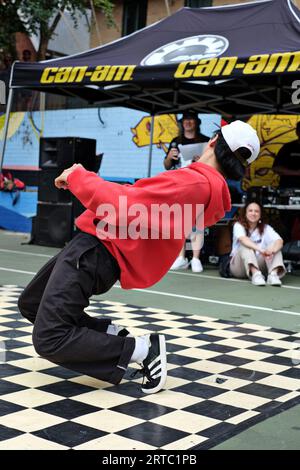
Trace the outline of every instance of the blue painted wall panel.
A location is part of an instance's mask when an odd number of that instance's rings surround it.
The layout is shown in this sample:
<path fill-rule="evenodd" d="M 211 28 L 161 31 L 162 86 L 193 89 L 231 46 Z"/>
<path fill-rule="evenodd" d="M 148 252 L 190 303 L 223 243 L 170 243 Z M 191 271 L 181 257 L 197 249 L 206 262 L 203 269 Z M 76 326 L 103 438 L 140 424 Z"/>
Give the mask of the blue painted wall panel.
<path fill-rule="evenodd" d="M 93 138 L 97 140 L 97 153 L 104 152 L 104 156 L 100 174 L 105 177 L 140 178 L 148 176 L 148 168 L 149 146 L 139 147 L 132 141 L 133 135 L 131 128 L 135 128 L 140 121 L 147 114 L 124 108 L 104 108 L 100 110 L 100 117 L 98 109 L 91 108 L 66 110 L 46 111 L 43 117 L 40 112 L 32 112 L 32 120 L 27 112 L 19 126 L 15 125 L 15 132 L 8 141 L 5 155 L 4 166 L 19 165 L 38 166 L 39 152 L 39 142 L 37 128 L 43 128 L 43 136 L 51 137 L 76 136 L 80 137 Z M 202 123 L 202 132 L 210 136 L 220 122 L 220 115 L 201 115 Z M 152 167 L 151 175 L 156 174 L 164 170 L 163 163 L 164 151 L 153 144 Z"/>

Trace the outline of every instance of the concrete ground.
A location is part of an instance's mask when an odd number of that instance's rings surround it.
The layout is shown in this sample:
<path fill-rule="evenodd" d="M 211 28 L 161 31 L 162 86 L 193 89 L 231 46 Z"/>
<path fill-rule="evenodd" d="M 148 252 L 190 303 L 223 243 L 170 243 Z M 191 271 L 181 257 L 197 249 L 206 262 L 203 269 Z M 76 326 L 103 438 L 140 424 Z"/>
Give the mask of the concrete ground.
<path fill-rule="evenodd" d="M 168 273 L 160 282 L 148 289 L 136 289 L 125 291 L 116 286 L 105 295 L 106 299 L 147 307 L 164 308 L 178 312 L 203 315 L 226 320 L 231 320 L 264 325 L 286 330 L 300 332 L 300 271 L 287 275 L 282 288 L 266 287 L 254 287 L 247 281 L 220 278 L 215 268 L 207 266 L 202 274 L 194 274 L 190 271 Z M 300 405 L 257 424 L 214 448 L 216 449 L 300 449 Z M 53 255 L 59 250 L 52 248 L 26 244 L 29 236 L 22 234 L 16 234 L 0 231 L 0 285 L 9 284 L 25 286 L 41 266 Z"/>

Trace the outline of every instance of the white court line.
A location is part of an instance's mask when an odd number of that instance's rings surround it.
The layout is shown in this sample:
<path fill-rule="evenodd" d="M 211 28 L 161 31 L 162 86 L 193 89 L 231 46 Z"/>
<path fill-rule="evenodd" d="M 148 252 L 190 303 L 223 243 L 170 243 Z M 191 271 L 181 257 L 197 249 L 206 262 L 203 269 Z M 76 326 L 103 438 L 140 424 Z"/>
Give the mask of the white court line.
<path fill-rule="evenodd" d="M 199 277 L 199 274 L 195 274 L 184 272 L 169 271 L 168 274 L 177 275 L 190 276 L 199 278 L 204 278 L 221 281 L 234 282 L 246 283 L 249 280 L 245 280 L 230 278 L 225 278 L 212 276 L 201 273 Z M 44 257 L 49 258 L 51 258 L 55 255 L 36 254 L 38 253 L 27 252 L 12 250 L 4 249 L 0 249 L 0 252 L 5 252 L 19 254 L 23 254 L 27 255 Z M 290 286 L 282 285 L 282 288 L 300 290 L 300 287 L 294 286 Z"/>
<path fill-rule="evenodd" d="M 243 308 L 248 309 L 252 309 L 264 311 L 268 311 L 276 313 L 280 313 L 297 316 L 300 316 L 300 312 L 293 312 L 284 310 L 274 309 L 266 307 L 262 307 L 251 305 L 221 301 L 211 299 L 182 295 L 164 292 L 145 289 L 131 289 L 129 290 L 140 292 L 148 293 L 157 295 L 166 296 L 184 299 L 202 302 L 218 304 L 231 306 Z M 0 267 L 0 270 L 5 271 L 14 272 L 33 275 L 37 273 L 34 272 L 25 271 L 19 270 Z M 121 290 L 121 285 L 115 285 L 114 288 L 120 288 Z"/>
<path fill-rule="evenodd" d="M 202 273 L 200 274 L 194 274 L 190 273 L 182 272 L 169 271 L 168 274 L 172 274 L 184 276 L 191 276 L 199 279 L 204 278 L 216 280 L 221 281 L 225 281 L 242 283 L 246 283 L 250 282 L 246 279 L 225 278 L 207 275 Z M 290 286 L 282 285 L 281 288 L 292 289 L 300 290 L 300 287 L 294 286 Z"/>
<path fill-rule="evenodd" d="M 13 272 L 25 274 L 35 275 L 36 273 L 37 272 L 32 272 L 20 270 L 6 268 L 0 267 L 0 270 L 3 271 Z"/>
<path fill-rule="evenodd" d="M 164 292 L 145 289 L 131 289 L 129 290 L 140 292 L 148 293 L 158 295 L 166 296 L 191 300 L 202 302 L 219 304 L 243 308 L 248 309 L 252 309 L 265 311 L 269 311 L 275 313 L 282 313 L 296 316 L 300 316 L 300 312 L 293 312 L 284 310 L 274 309 L 266 307 L 262 307 L 251 305 L 237 303 L 233 303 L 224 301 L 220 301 L 198 297 L 189 296 L 170 293 Z M 114 285 L 113 288 L 121 288 L 121 285 Z"/>
<path fill-rule="evenodd" d="M 52 258 L 54 256 L 52 255 L 38 254 L 36 253 L 20 251 L 4 249 L 0 249 L 0 252 L 12 253 L 17 254 L 27 255 L 34 256 L 44 257 L 48 258 Z"/>
<path fill-rule="evenodd" d="M 199 279 L 200 278 L 205 278 L 218 280 L 222 281 L 239 282 L 243 283 L 247 282 L 247 279 L 226 278 L 221 277 L 212 276 L 205 274 L 201 273 L 197 274 L 190 273 L 185 270 L 177 271 L 171 271 L 171 270 L 167 273 L 173 275 L 191 276 Z"/>

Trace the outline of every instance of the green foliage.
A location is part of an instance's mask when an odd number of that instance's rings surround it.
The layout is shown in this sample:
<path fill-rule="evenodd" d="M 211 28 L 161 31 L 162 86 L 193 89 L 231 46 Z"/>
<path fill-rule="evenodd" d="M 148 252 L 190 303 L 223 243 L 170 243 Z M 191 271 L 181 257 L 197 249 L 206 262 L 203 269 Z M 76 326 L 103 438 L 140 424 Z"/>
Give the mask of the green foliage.
<path fill-rule="evenodd" d="M 62 13 L 65 9 L 69 11 L 74 21 L 76 12 L 84 12 L 85 8 L 85 2 L 81 0 L 51 0 L 51 2 L 48 0 L 25 0 L 20 3 L 22 4 L 20 10 L 23 20 L 26 25 L 28 32 L 33 33 L 37 33 L 43 31 L 44 34 L 49 40 L 53 33 L 51 26 L 54 18 L 59 13 L 59 9 Z"/>
<path fill-rule="evenodd" d="M 75 27 L 77 26 L 76 14 L 79 12 L 84 13 L 86 9 L 90 6 L 90 2 L 85 0 L 0 0 L 0 50 L 14 54 L 14 33 L 19 32 L 24 32 L 28 34 L 39 34 L 40 38 L 40 46 L 38 52 L 39 59 L 43 59 L 45 54 L 47 44 L 53 35 L 61 16 L 60 12 L 67 11 L 70 13 Z M 106 21 L 109 26 L 115 26 L 113 15 L 113 10 L 114 6 L 110 0 L 93 0 L 94 6 L 101 9 L 105 15 Z"/>
<path fill-rule="evenodd" d="M 113 14 L 114 4 L 109 0 L 93 0 L 94 6 L 100 9 L 101 9 L 104 14 L 106 18 L 107 25 L 110 27 L 116 27 Z"/>
<path fill-rule="evenodd" d="M 14 35 L 16 31 L 24 32 L 25 28 L 17 13 L 17 11 L 21 2 L 20 0 L 14 1 L 0 1 L 0 52 L 5 54 L 9 54 L 15 57 L 15 42 Z"/>

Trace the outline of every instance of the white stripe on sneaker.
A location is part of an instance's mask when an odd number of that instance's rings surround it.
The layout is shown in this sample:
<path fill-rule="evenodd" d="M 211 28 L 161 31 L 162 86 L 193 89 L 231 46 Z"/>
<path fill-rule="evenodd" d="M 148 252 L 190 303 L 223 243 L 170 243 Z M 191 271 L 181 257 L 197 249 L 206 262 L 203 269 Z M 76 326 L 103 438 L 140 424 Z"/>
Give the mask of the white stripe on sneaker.
<path fill-rule="evenodd" d="M 146 394 L 151 394 L 159 392 L 164 386 L 167 378 L 167 371 L 166 348 L 165 339 L 164 335 L 158 335 L 159 346 L 159 350 L 160 354 L 147 366 L 151 379 L 145 384 L 144 388 L 142 385 L 142 391 Z M 158 380 L 157 386 L 151 388 L 151 381 Z M 148 389 L 147 385 L 150 385 Z"/>

